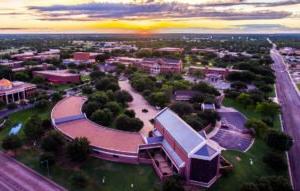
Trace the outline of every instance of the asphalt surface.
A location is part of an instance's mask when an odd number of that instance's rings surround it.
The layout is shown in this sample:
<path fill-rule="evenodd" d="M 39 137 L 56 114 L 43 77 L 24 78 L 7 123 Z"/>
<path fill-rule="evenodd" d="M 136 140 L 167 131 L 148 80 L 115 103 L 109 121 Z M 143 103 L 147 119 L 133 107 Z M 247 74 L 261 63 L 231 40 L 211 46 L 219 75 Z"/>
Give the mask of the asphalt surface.
<path fill-rule="evenodd" d="M 290 166 L 291 171 L 290 171 L 293 184 L 295 191 L 300 191 L 300 99 L 294 86 L 289 76 L 285 66 L 283 58 L 277 50 L 273 48 L 271 51 L 271 56 L 274 61 L 273 69 L 275 70 L 276 78 L 276 83 L 277 93 L 278 99 L 281 105 L 282 113 L 283 125 L 284 131 L 292 137 L 294 141 L 294 144 L 288 153 Z"/>
<path fill-rule="evenodd" d="M 3 153 L 0 152 L 0 190 L 3 191 L 66 191 L 65 189 L 56 184 L 50 180 L 36 173 L 32 170 L 9 157 Z"/>

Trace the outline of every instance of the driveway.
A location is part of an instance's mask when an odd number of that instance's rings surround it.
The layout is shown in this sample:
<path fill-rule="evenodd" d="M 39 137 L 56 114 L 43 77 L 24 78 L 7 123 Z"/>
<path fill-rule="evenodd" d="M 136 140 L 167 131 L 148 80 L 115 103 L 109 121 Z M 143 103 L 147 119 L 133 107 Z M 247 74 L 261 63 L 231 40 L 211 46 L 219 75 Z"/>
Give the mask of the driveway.
<path fill-rule="evenodd" d="M 66 191 L 66 190 L 52 181 L 40 175 L 34 171 L 25 166 L 21 164 L 15 160 L 0 152 L 0 190 L 3 191 Z"/>
<path fill-rule="evenodd" d="M 134 110 L 136 114 L 136 117 L 143 121 L 144 125 L 144 126 L 140 131 L 141 134 L 145 136 L 148 136 L 149 130 L 150 132 L 153 128 L 153 124 L 151 124 L 150 120 L 154 118 L 155 116 L 159 111 L 157 110 L 152 106 L 144 99 L 142 95 L 141 95 L 132 88 L 128 80 L 123 80 L 125 81 L 119 81 L 119 85 L 122 90 L 125 90 L 131 94 L 133 98 L 133 101 L 128 104 L 130 109 Z M 147 109 L 149 111 L 147 112 L 142 112 L 143 109 Z"/>

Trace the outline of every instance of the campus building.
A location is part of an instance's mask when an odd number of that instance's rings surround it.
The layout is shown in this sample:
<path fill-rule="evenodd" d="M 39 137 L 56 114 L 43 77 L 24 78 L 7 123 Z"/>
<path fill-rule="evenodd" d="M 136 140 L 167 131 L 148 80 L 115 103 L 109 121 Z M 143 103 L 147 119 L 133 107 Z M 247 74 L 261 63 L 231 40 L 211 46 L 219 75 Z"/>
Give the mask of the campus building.
<path fill-rule="evenodd" d="M 44 71 L 35 71 L 33 72 L 33 76 L 38 76 L 43 78 L 52 83 L 58 84 L 75 83 L 79 83 L 81 80 L 80 74 L 72 73 L 71 73 L 67 70 L 46 70 Z"/>
<path fill-rule="evenodd" d="M 230 68 L 225 68 L 209 67 L 202 67 L 194 66 L 190 66 L 189 68 L 189 72 L 192 73 L 198 71 L 202 72 L 205 76 L 216 77 L 226 78 L 227 75 L 233 72 L 241 72 L 241 70 L 234 69 Z"/>
<path fill-rule="evenodd" d="M 118 162 L 138 164 L 147 164 L 152 165 L 158 176 L 163 180 L 167 177 L 176 174 L 180 174 L 186 181 L 189 184 L 205 187 L 210 187 L 216 181 L 219 176 L 220 158 L 220 149 L 216 143 L 205 138 L 205 133 L 201 134 L 197 132 L 193 129 L 176 114 L 168 108 L 162 109 L 154 118 L 154 126 L 148 138 L 137 132 L 129 132 L 108 128 L 95 123 L 87 119 L 81 108 L 87 99 L 84 97 L 71 96 L 64 99 L 56 104 L 51 113 L 51 117 L 52 123 L 56 129 L 64 135 L 67 139 L 72 140 L 78 137 L 86 137 L 90 142 L 91 148 L 93 152 L 93 156 L 103 159 Z"/>
<path fill-rule="evenodd" d="M 97 56 L 102 54 L 103 53 L 87 52 L 76 52 L 74 53 L 73 54 L 73 58 L 68 59 L 64 59 L 63 62 L 63 64 L 67 65 L 70 64 L 77 64 L 75 65 L 84 64 L 92 64 L 96 63 L 96 58 Z"/>
<path fill-rule="evenodd" d="M 158 58 L 142 58 L 122 57 L 115 57 L 113 58 L 108 59 L 105 61 L 109 64 L 121 64 L 127 66 L 134 66 L 142 70 L 151 74 L 170 73 L 178 73 L 182 72 L 183 64 L 181 60 L 174 59 Z"/>
<path fill-rule="evenodd" d="M 24 100 L 30 97 L 35 93 L 36 89 L 36 85 L 28 83 L 16 81 L 12 82 L 6 79 L 1 79 L 0 82 L 0 101 L 1 101 L 7 104 Z"/>

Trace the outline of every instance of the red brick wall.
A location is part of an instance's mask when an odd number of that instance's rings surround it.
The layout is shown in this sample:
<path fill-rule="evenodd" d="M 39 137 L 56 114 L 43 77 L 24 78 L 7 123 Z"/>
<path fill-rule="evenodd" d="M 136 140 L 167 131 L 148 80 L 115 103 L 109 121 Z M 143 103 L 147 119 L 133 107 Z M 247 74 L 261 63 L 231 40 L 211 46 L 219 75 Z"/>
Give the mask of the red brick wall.
<path fill-rule="evenodd" d="M 77 52 L 73 54 L 73 56 L 74 60 L 89 60 L 90 58 L 90 53 L 86 52 Z"/>

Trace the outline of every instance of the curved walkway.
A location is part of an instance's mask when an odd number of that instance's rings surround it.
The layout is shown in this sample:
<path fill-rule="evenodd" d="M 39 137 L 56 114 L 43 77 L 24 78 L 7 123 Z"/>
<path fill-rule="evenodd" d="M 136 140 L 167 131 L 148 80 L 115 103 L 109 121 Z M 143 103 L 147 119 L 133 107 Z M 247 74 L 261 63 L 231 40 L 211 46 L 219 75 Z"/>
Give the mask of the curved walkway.
<path fill-rule="evenodd" d="M 147 137 L 149 133 L 149 131 L 153 130 L 153 125 L 150 121 L 159 111 L 157 110 L 146 101 L 143 96 L 136 92 L 131 86 L 128 80 L 123 80 L 125 81 L 119 81 L 119 85 L 123 91 L 124 90 L 125 90 L 131 94 L 133 98 L 133 101 L 129 103 L 128 104 L 129 108 L 135 111 L 136 115 L 136 117 L 142 120 L 144 124 L 144 126 L 141 130 L 140 132 L 143 136 Z M 142 112 L 143 109 L 147 109 L 149 111 L 147 112 Z"/>
<path fill-rule="evenodd" d="M 137 155 L 139 146 L 144 143 L 142 136 L 138 133 L 134 133 L 111 129 L 97 124 L 91 121 L 82 113 L 81 109 L 83 104 L 88 100 L 84 97 L 73 96 L 65 98 L 56 104 L 52 111 L 51 116 L 52 122 L 57 129 L 70 138 L 73 139 L 77 137 L 85 137 L 90 141 L 90 145 L 103 151 L 121 154 Z"/>

